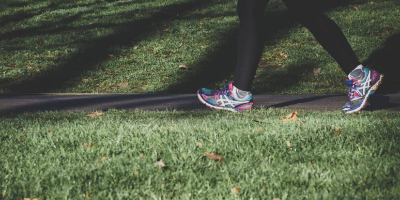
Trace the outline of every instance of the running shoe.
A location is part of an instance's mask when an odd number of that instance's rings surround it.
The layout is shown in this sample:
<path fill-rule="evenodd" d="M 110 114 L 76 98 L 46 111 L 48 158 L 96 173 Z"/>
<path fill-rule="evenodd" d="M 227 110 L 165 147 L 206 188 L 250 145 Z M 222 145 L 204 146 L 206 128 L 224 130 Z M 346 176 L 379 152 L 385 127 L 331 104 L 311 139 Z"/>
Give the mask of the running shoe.
<path fill-rule="evenodd" d="M 233 97 L 233 82 L 232 82 L 227 85 L 225 85 L 223 89 L 217 90 L 212 90 L 204 88 L 199 89 L 197 93 L 200 102 L 211 108 L 219 110 L 228 110 L 234 112 L 250 110 L 253 106 L 252 97 L 252 95 L 248 95 L 243 99 L 238 100 Z"/>
<path fill-rule="evenodd" d="M 348 94 L 349 98 L 349 102 L 346 103 L 342 108 L 343 111 L 347 114 L 349 114 L 357 112 L 364 108 L 370 95 L 372 95 L 377 89 L 382 82 L 384 75 L 377 72 L 376 71 L 365 68 L 364 70 L 365 74 L 365 76 L 363 80 L 352 79 L 348 79 L 347 78 L 346 83 L 349 87 Z"/>

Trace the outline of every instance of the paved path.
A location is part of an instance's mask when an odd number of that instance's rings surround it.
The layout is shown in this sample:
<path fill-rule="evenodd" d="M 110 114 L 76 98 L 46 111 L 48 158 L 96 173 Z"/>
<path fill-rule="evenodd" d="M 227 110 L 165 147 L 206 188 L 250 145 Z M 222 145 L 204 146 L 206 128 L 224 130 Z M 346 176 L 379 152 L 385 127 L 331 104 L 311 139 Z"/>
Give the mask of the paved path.
<path fill-rule="evenodd" d="M 167 109 L 188 110 L 208 110 L 209 108 L 199 102 L 197 98 L 196 94 L 47 94 L 25 95 L 13 95 L 0 95 L 0 112 L 10 112 L 15 113 L 50 110 L 68 110 L 72 111 L 81 110 L 95 110 L 122 109 L 129 110 L 133 109 L 152 110 L 163 110 Z M 349 98 L 345 95 L 254 95 L 254 102 L 256 106 L 261 106 L 282 108 L 295 109 L 332 110 L 340 109 L 341 107 Z M 369 103 L 364 110 L 400 110 L 400 94 L 390 94 L 382 95 L 376 94 L 370 97 Z"/>

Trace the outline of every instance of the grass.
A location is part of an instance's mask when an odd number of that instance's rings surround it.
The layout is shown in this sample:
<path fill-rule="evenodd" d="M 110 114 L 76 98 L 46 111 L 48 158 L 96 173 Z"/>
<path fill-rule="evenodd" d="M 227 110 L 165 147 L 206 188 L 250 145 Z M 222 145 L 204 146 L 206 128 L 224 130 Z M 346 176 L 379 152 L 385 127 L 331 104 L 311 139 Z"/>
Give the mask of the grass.
<path fill-rule="evenodd" d="M 364 112 L 354 115 L 344 115 L 340 112 L 299 111 L 297 122 L 283 122 L 278 120 L 293 111 L 288 110 L 259 108 L 250 112 L 243 113 L 213 112 L 209 111 L 195 112 L 170 111 L 156 112 L 132 111 L 128 112 L 112 110 L 101 116 L 91 118 L 85 117 L 91 112 L 47 112 L 0 115 L 0 199 L 38 198 L 43 199 L 224 199 L 379 199 L 400 199 L 399 173 L 400 157 L 400 113 L 383 111 Z M 208 159 L 202 152 L 214 153 L 225 157 L 221 163 Z M 156 163 L 159 158 L 166 164 L 166 168 L 159 167 Z M 241 188 L 239 194 L 230 194 L 233 187 Z"/>
<path fill-rule="evenodd" d="M 0 93 L 41 92 L 133 93 L 194 93 L 200 87 L 219 88 L 223 84 L 234 79 L 235 55 L 238 21 L 235 1 L 225 0 L 216 1 L 206 0 L 87 0 L 81 1 L 67 0 L 63 1 L 45 0 L 9 0 L 0 2 Z M 267 33 L 266 47 L 261 60 L 254 86 L 254 94 L 346 94 L 346 88 L 343 83 L 346 76 L 306 29 L 289 19 L 286 9 L 281 1 L 272 0 L 265 14 Z M 400 50 L 399 20 L 400 6 L 398 0 L 369 0 L 335 1 L 322 0 L 318 1 L 322 10 L 340 26 L 362 62 L 388 75 L 379 92 L 399 92 L 393 85 L 398 85 L 397 74 L 399 59 L 396 53 Z M 179 65 L 186 65 L 190 70 L 178 70 Z M 314 68 L 322 68 L 321 73 L 317 74 L 312 73 Z M 116 85 L 126 82 L 130 83 L 123 88 Z"/>

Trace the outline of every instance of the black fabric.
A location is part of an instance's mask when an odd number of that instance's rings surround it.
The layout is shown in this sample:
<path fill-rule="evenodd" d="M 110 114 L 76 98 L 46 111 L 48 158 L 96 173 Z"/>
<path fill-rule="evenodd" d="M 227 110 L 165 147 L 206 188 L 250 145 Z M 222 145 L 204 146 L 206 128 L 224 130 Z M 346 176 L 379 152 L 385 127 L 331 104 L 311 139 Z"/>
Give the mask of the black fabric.
<path fill-rule="evenodd" d="M 253 80 L 263 50 L 264 40 L 262 29 L 265 24 L 263 22 L 263 11 L 270 0 L 238 0 L 237 8 L 240 22 L 237 52 L 237 59 L 236 74 L 234 84 L 240 90 L 250 91 Z M 323 47 L 336 61 L 341 67 L 343 71 L 347 74 L 360 64 L 359 60 L 339 27 L 329 18 L 319 10 L 313 0 L 283 0 L 292 18 L 310 30 L 316 39 Z"/>

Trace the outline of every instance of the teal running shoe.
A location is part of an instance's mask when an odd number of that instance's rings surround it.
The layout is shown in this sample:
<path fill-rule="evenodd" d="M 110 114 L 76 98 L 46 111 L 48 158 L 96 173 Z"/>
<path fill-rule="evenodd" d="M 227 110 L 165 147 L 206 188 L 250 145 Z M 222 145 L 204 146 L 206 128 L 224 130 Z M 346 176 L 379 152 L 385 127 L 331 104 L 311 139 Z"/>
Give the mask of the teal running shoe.
<path fill-rule="evenodd" d="M 204 88 L 199 89 L 197 93 L 200 102 L 211 108 L 219 110 L 226 110 L 234 112 L 250 110 L 253 106 L 252 97 L 252 95 L 248 95 L 243 99 L 239 100 L 234 98 L 233 93 L 233 82 L 232 82 L 227 85 L 225 85 L 223 89 L 217 90 L 212 90 Z"/>
<path fill-rule="evenodd" d="M 377 72 L 376 71 L 365 68 L 364 70 L 365 74 L 365 76 L 363 80 L 352 79 L 348 79 L 347 78 L 346 83 L 349 87 L 348 94 L 349 98 L 349 102 L 346 103 L 342 108 L 343 111 L 347 114 L 349 114 L 357 112 L 364 108 L 370 95 L 372 95 L 377 89 L 382 82 L 384 75 Z"/>

